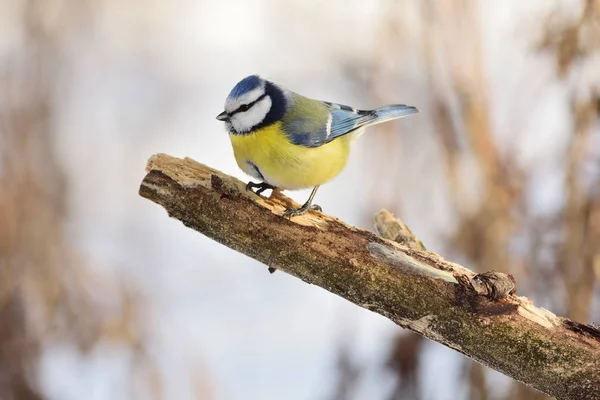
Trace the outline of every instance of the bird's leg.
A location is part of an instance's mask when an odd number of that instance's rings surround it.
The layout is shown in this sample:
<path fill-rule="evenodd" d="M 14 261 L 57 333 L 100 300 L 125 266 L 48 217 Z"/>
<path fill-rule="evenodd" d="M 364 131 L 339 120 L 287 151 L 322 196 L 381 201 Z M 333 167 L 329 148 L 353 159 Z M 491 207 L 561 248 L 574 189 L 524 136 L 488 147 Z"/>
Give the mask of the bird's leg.
<path fill-rule="evenodd" d="M 251 190 L 255 188 L 259 189 L 255 192 L 258 196 L 259 195 L 264 191 L 268 189 L 276 189 L 276 187 L 265 182 L 258 183 L 250 182 L 252 181 L 248 182 L 245 188 L 247 190 Z"/>
<path fill-rule="evenodd" d="M 322 208 L 318 205 L 312 203 L 313 200 L 319 187 L 317 184 L 313 189 L 307 201 L 298 209 L 294 208 L 290 208 L 285 211 L 283 215 L 285 217 L 291 218 L 292 217 L 302 215 L 310 210 L 317 211 L 322 211 Z"/>

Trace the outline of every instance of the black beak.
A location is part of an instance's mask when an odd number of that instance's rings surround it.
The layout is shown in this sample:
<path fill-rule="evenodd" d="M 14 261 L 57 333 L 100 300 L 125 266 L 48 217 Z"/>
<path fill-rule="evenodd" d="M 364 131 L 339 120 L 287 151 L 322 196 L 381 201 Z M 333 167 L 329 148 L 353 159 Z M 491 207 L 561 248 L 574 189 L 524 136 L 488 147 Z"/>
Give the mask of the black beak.
<path fill-rule="evenodd" d="M 229 116 L 224 110 L 223 112 L 219 114 L 216 118 L 217 120 L 222 121 L 227 121 L 229 120 Z"/>

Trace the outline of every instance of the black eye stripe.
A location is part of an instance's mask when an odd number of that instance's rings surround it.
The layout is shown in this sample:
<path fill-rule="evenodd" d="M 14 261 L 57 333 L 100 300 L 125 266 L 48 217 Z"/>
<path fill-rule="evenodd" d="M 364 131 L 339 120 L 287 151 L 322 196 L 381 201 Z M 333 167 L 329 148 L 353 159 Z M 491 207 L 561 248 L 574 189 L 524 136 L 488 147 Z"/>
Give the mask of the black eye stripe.
<path fill-rule="evenodd" d="M 266 92 L 259 97 L 257 99 L 250 103 L 239 106 L 237 109 L 230 113 L 227 113 L 231 116 L 239 112 L 247 111 L 249 109 L 255 104 L 267 96 Z"/>

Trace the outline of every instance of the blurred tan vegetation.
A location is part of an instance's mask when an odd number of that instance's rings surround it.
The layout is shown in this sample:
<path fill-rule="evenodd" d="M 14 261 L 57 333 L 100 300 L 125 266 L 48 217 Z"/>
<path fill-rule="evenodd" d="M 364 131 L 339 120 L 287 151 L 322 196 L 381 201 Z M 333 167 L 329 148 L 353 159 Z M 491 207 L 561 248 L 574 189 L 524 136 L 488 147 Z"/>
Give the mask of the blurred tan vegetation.
<path fill-rule="evenodd" d="M 419 116 L 431 123 L 440 157 L 427 160 L 431 164 L 443 164 L 444 200 L 452 209 L 452 224 L 439 233 L 443 246 L 431 249 L 450 259 L 457 258 L 476 271 L 495 270 L 511 273 L 518 279 L 518 290 L 550 310 L 581 322 L 600 321 L 600 167 L 599 132 L 600 90 L 597 71 L 591 80 L 586 73 L 600 70 L 600 0 L 583 0 L 561 3 L 543 19 L 527 21 L 522 40 L 528 43 L 532 54 L 544 57 L 553 67 L 555 81 L 565 86 L 571 114 L 569 140 L 557 164 L 564 198 L 555 212 L 540 212 L 529 198 L 533 182 L 540 179 L 530 164 L 519 162 L 517 129 L 527 121 L 529 108 L 515 92 L 513 117 L 505 132 L 495 131 L 492 90 L 482 47 L 481 0 L 401 0 L 383 3 L 387 9 L 378 25 L 376 57 L 368 62 L 351 60 L 346 71 L 350 79 L 360 83 L 362 94 L 376 100 L 394 98 L 399 85 L 425 97 L 427 114 Z M 145 398 L 162 398 L 163 372 L 148 348 L 143 295 L 134 287 L 102 275 L 69 241 L 64 231 L 69 211 L 69 185 L 55 151 L 57 108 L 62 79 L 67 79 L 62 62 L 63 41 L 77 34 L 78 28 L 94 22 L 94 11 L 108 2 L 89 0 L 8 0 L 4 6 L 18 8 L 24 35 L 21 44 L 0 61 L 0 400 L 46 398 L 38 382 L 38 367 L 44 347 L 61 340 L 76 344 L 82 355 L 100 343 L 112 343 L 130 350 L 133 358 L 129 391 Z M 414 190 L 427 195 L 427 178 L 414 188 L 403 188 L 396 177 L 411 164 L 409 159 L 399 165 L 396 150 L 402 141 L 392 125 L 371 141 L 372 160 L 378 160 L 374 170 L 389 171 L 371 185 L 371 204 L 382 204 L 402 217 L 397 194 Z M 390 399 L 422 399 L 422 381 L 435 382 L 436 377 L 420 377 L 424 340 L 402 331 L 391 346 L 387 359 L 381 361 L 395 383 Z M 477 364 L 464 360 L 464 378 L 470 399 L 532 399 L 545 397 L 515 382 L 502 396 L 489 383 L 489 371 Z M 347 347 L 341 348 L 338 366 L 339 382 L 332 382 L 332 399 L 351 399 L 362 372 Z M 210 398 L 209 390 L 198 378 L 197 398 Z M 365 207 L 363 219 L 369 223 L 375 208 Z M 421 76 L 407 74 L 417 62 Z M 418 60 L 400 64 L 398 56 Z"/>
<path fill-rule="evenodd" d="M 516 152 L 519 146 L 502 137 L 514 137 L 511 132 L 493 132 L 493 105 L 481 41 L 483 30 L 480 19 L 481 2 L 474 0 L 426 0 L 419 7 L 420 38 L 417 45 L 426 62 L 429 89 L 428 108 L 440 146 L 448 192 L 445 200 L 452 204 L 455 221 L 442 249 L 433 249 L 448 258 L 460 258 L 468 266 L 480 272 L 494 270 L 513 274 L 517 279 L 520 291 L 549 309 L 580 322 L 600 321 L 600 293 L 598 289 L 600 278 L 600 154 L 597 137 L 600 133 L 600 1 L 590 0 L 556 3 L 554 8 L 543 20 L 522 21 L 529 27 L 522 36 L 529 45 L 533 54 L 544 56 L 554 65 L 555 80 L 565 85 L 572 116 L 568 143 L 560 159 L 550 161 L 559 165 L 564 201 L 555 213 L 539 213 L 528 199 L 534 179 L 540 179 L 530 167 L 520 162 Z M 407 2 L 398 1 L 390 5 L 388 17 L 381 25 L 382 46 L 380 59 L 372 68 L 370 87 L 386 88 L 386 82 L 398 72 L 382 67 L 391 64 L 390 55 L 415 37 L 404 29 L 402 12 Z M 406 387 L 418 387 L 416 370 L 421 353 L 405 350 L 415 346 L 415 334 L 402 332 L 392 348 L 390 366 L 399 379 L 393 399 L 420 399 L 418 392 L 406 391 Z M 465 359 L 465 378 L 469 384 L 469 399 L 539 399 L 547 397 L 515 381 L 504 397 L 489 387 L 487 368 Z M 509 129 L 526 120 L 531 107 L 514 97 L 515 109 Z M 378 136 L 385 143 L 379 147 L 393 150 L 395 137 L 390 134 Z M 591 78 L 584 73 L 595 69 Z M 380 196 L 375 188 L 373 198 Z"/>
<path fill-rule="evenodd" d="M 0 69 L 0 206 L 0 400 L 45 399 L 38 382 L 38 365 L 43 347 L 61 341 L 75 344 L 82 354 L 87 354 L 98 344 L 107 343 L 129 349 L 133 360 L 130 381 L 132 394 L 145 393 L 144 398 L 162 398 L 160 371 L 147 350 L 144 335 L 142 299 L 136 289 L 97 272 L 71 245 L 64 232 L 68 209 L 67 203 L 69 187 L 55 152 L 55 110 L 61 104 L 55 97 L 63 75 L 59 43 L 89 17 L 89 1 L 76 2 L 28 0 L 12 2 L 11 6 L 19 10 L 23 32 L 21 46 L 1 61 Z"/>

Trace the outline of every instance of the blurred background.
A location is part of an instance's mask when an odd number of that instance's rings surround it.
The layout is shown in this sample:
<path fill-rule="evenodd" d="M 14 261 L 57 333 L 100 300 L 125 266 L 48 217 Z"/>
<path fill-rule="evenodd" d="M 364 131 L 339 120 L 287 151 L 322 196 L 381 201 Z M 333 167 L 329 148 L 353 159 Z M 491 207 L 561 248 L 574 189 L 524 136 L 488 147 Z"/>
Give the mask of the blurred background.
<path fill-rule="evenodd" d="M 190 157 L 240 178 L 223 125 L 215 120 L 231 87 L 242 77 L 256 72 L 304 95 L 363 108 L 398 102 L 419 106 L 422 114 L 371 129 L 361 140 L 341 177 L 321 189 L 317 200 L 326 212 L 362 228 L 372 229 L 372 214 L 385 207 L 405 221 L 429 249 L 477 271 L 500 270 L 516 276 L 519 293 L 556 313 L 584 322 L 600 321 L 600 0 L 417 0 L 241 1 L 173 0 L 0 0 L 0 399 L 325 399 L 544 399 L 541 395 L 450 350 L 399 328 L 386 319 L 282 273 L 269 274 L 265 266 L 220 245 L 168 218 L 163 209 L 137 195 L 147 158 L 157 152 Z M 290 195 L 302 203 L 308 193 L 291 191 Z"/>

